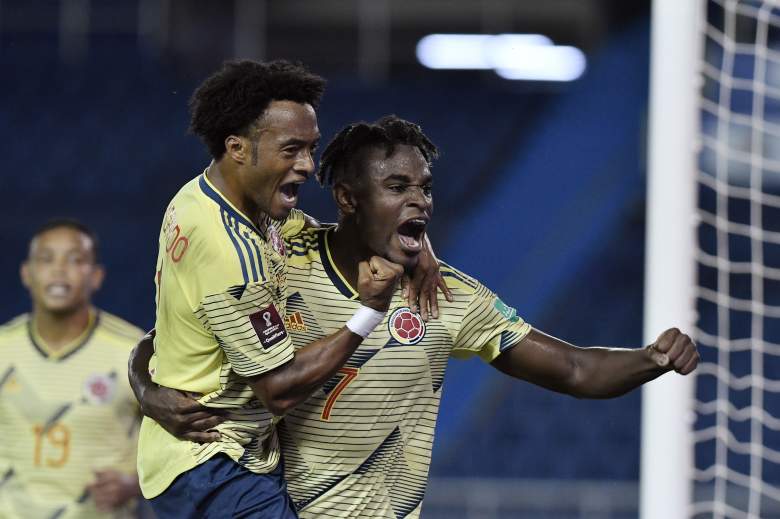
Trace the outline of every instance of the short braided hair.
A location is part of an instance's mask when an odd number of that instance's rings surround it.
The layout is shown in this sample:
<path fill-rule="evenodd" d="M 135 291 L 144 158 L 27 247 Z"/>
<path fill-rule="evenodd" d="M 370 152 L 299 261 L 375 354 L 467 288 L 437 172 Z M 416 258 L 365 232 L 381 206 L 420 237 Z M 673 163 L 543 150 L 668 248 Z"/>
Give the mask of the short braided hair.
<path fill-rule="evenodd" d="M 390 157 L 395 151 L 397 145 L 410 145 L 418 148 L 429 167 L 438 156 L 438 149 L 423 132 L 420 126 L 393 115 L 387 115 L 372 123 L 362 122 L 351 124 L 342 129 L 326 147 L 321 157 L 319 170 L 316 175 L 318 182 L 323 186 L 332 186 L 345 179 L 350 162 L 363 150 L 370 147 L 379 147 L 385 149 L 385 157 Z"/>

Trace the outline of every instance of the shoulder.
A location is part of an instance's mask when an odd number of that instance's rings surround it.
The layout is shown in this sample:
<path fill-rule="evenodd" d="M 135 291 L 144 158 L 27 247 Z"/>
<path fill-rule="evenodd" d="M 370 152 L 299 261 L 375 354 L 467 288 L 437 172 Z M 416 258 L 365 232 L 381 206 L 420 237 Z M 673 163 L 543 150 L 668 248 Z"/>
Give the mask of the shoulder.
<path fill-rule="evenodd" d="M 440 272 L 448 287 L 454 294 L 457 293 L 468 296 L 471 296 L 486 289 L 479 281 L 447 263 L 441 262 Z"/>
<path fill-rule="evenodd" d="M 216 224 L 221 224 L 219 206 L 204 190 L 205 185 L 201 175 L 190 181 L 181 188 L 168 204 L 163 221 L 163 232 L 170 237 L 176 234 L 177 227 L 181 233 L 191 234 L 205 227 L 211 228 Z"/>
<path fill-rule="evenodd" d="M 462 320 L 468 316 L 479 315 L 490 310 L 496 305 L 497 295 L 475 278 L 445 263 L 442 262 L 440 272 L 453 296 L 453 301 L 449 302 L 441 296 L 439 303 L 440 308 L 447 309 L 447 313 L 457 317 L 457 326 L 459 327 L 463 324 Z"/>
<path fill-rule="evenodd" d="M 294 236 L 285 238 L 288 252 L 288 257 L 305 256 L 312 252 L 319 251 L 320 244 L 325 232 L 327 232 L 327 228 L 306 228 Z"/>
<path fill-rule="evenodd" d="M 98 314 L 98 322 L 96 328 L 96 332 L 109 342 L 123 349 L 130 349 L 135 346 L 140 339 L 144 334 L 143 330 L 119 317 L 106 311 L 100 310 Z"/>
<path fill-rule="evenodd" d="M 173 197 L 169 205 L 175 205 L 183 209 L 187 209 L 203 205 L 209 198 L 203 190 L 202 174 L 185 183 Z"/>
<path fill-rule="evenodd" d="M 19 336 L 27 333 L 27 328 L 30 318 L 30 316 L 27 312 L 14 318 L 7 322 L 0 325 L 0 345 Z"/>
<path fill-rule="evenodd" d="M 286 240 L 287 248 L 287 261 L 290 276 L 295 277 L 306 276 L 310 275 L 311 269 L 320 262 L 320 248 L 324 246 L 325 233 L 329 232 L 327 228 L 307 228 L 292 239 Z"/>
<path fill-rule="evenodd" d="M 166 209 L 161 230 L 160 246 L 177 264 L 186 257 L 197 257 L 199 261 L 213 261 L 232 251 L 235 231 L 230 227 L 218 203 L 203 189 L 211 189 L 200 175 L 183 186 L 173 198 Z"/>
<path fill-rule="evenodd" d="M 307 215 L 299 209 L 293 208 L 287 218 L 280 222 L 280 233 L 282 237 L 286 239 L 297 235 L 307 228 L 306 226 L 307 220 Z"/>

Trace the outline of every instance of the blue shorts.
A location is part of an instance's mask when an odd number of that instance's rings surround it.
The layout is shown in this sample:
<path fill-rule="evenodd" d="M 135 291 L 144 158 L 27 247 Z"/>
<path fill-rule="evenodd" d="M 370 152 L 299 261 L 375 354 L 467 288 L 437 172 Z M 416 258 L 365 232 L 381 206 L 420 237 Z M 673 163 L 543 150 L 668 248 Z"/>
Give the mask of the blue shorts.
<path fill-rule="evenodd" d="M 266 474 L 255 474 L 223 454 L 217 454 L 213 458 L 190 470 L 179 475 L 163 493 L 149 501 L 159 519 L 220 518 L 273 519 L 298 519 L 291 499 L 287 493 L 281 461 L 273 472 Z"/>

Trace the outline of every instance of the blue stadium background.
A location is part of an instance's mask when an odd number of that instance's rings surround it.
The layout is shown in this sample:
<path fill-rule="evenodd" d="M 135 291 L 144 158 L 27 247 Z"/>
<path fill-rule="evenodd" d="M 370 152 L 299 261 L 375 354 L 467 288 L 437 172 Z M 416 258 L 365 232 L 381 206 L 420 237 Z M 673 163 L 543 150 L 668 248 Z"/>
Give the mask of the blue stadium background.
<path fill-rule="evenodd" d="M 443 152 L 434 169 L 436 210 L 431 236 L 441 258 L 482 280 L 536 327 L 581 345 L 641 345 L 645 160 L 644 153 L 649 51 L 649 20 L 646 5 L 611 26 L 588 51 L 589 69 L 579 81 L 560 87 L 519 85 L 479 75 L 460 73 L 423 73 L 422 68 L 401 67 L 382 82 L 364 82 L 348 69 L 311 67 L 329 77 L 328 88 L 318 117 L 325 139 L 349 122 L 394 113 L 419 123 Z M 177 188 L 208 165 L 208 157 L 202 145 L 187 133 L 187 100 L 197 82 L 229 55 L 209 57 L 193 65 L 193 57 L 143 51 L 135 34 L 90 33 L 86 56 L 75 63 L 62 62 L 56 30 L 59 2 L 41 2 L 36 11 L 44 30 L 15 30 L 6 16 L 16 3 L 4 1 L 0 18 L 0 132 L 4 144 L 0 157 L 2 297 L 0 315 L 3 321 L 28 309 L 28 299 L 16 275 L 32 230 L 52 216 L 75 216 L 97 228 L 108 276 L 96 304 L 148 329 L 153 323 L 153 276 L 157 236 L 163 209 Z M 517 382 L 476 361 L 451 363 L 446 381 L 432 471 L 432 476 L 574 480 L 637 481 L 639 472 L 639 392 L 614 401 L 578 401 Z M 304 190 L 302 208 L 325 221 L 336 218 L 328 195 L 311 182 Z M 105 8 L 92 16 L 133 16 L 136 1 L 110 1 L 114 13 Z M 279 51 L 266 57 L 290 57 Z"/>

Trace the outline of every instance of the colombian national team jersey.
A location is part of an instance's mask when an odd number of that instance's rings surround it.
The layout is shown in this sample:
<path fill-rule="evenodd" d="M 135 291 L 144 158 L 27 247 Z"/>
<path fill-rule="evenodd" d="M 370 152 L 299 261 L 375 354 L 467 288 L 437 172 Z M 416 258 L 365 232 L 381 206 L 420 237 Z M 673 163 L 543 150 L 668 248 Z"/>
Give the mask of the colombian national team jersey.
<path fill-rule="evenodd" d="M 296 233 L 303 225 L 303 214 L 294 210 L 284 224 L 270 222 L 264 236 L 249 218 L 233 206 L 202 174 L 185 185 L 175 196 L 167 208 L 160 234 L 156 276 L 157 304 L 155 350 L 156 362 L 153 380 L 161 385 L 202 394 L 201 404 L 230 410 L 229 419 L 218 427 L 222 438 L 216 443 L 200 444 L 176 439 L 150 418 L 143 419 L 139 443 L 138 472 L 144 496 L 151 499 L 164 491 L 177 476 L 222 452 L 255 473 L 265 473 L 275 469 L 279 459 L 278 439 L 272 426 L 274 418 L 254 396 L 250 387 L 242 378 L 259 375 L 292 360 L 293 346 L 283 323 L 286 293 L 286 258 L 283 234 Z"/>
<path fill-rule="evenodd" d="M 135 474 L 136 445 L 140 414 L 127 380 L 127 362 L 130 351 L 142 336 L 141 330 L 106 312 L 93 311 L 90 316 L 90 324 L 82 336 L 57 350 L 51 350 L 37 334 L 30 316 L 25 314 L 0 327 L 0 474 L 0 518 L 62 518 L 131 517 L 132 503 L 113 515 L 98 513 L 85 487 L 95 481 L 95 470 L 114 469 L 127 474 Z"/>
<path fill-rule="evenodd" d="M 385 320 L 367 337 L 335 377 L 285 417 L 277 426 L 285 458 L 285 472 L 289 491 L 302 519 L 325 518 L 387 518 L 418 517 L 426 486 L 435 427 L 445 369 L 450 356 L 465 358 L 476 354 L 489 363 L 502 352 L 518 344 L 532 328 L 482 284 L 455 269 L 443 265 L 442 272 L 454 296 L 454 302 L 440 301 L 440 317 L 427 323 L 409 310 L 399 290 L 394 297 Z M 288 291 L 286 323 L 296 348 L 339 330 L 360 306 L 357 294 L 341 276 L 331 259 L 328 243 L 329 230 L 306 230 L 288 242 Z"/>

